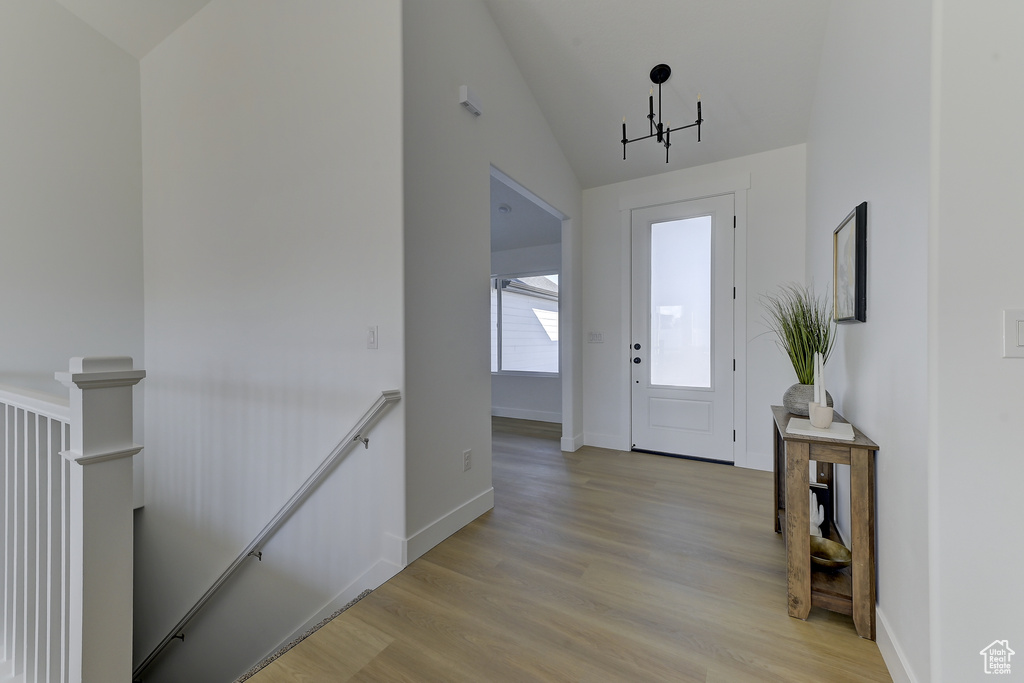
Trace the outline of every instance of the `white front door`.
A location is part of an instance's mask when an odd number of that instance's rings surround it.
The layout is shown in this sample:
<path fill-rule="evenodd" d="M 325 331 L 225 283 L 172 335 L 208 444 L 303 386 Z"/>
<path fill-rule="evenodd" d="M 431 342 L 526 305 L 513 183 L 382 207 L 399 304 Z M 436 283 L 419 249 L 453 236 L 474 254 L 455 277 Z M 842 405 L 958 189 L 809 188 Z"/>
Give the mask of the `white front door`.
<path fill-rule="evenodd" d="M 632 398 L 632 448 L 640 450 L 732 462 L 734 437 L 733 413 L 734 199 L 731 194 L 632 211 L 632 343 L 630 351 Z"/>

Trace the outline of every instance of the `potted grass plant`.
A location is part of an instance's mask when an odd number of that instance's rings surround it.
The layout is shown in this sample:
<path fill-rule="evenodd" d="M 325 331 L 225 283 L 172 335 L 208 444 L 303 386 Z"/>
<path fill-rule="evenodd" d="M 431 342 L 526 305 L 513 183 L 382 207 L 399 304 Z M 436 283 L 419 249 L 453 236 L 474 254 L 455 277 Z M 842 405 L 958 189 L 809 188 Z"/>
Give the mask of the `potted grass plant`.
<path fill-rule="evenodd" d="M 813 400 L 815 356 L 819 352 L 826 363 L 837 337 L 831 309 L 826 299 L 817 297 L 810 287 L 792 283 L 780 286 L 778 293 L 762 296 L 761 302 L 764 309 L 766 325 L 777 335 L 777 343 L 787 354 L 797 375 L 798 383 L 790 387 L 783 396 L 783 405 L 793 414 L 808 416 L 808 402 Z M 832 396 L 826 393 L 827 406 L 833 406 Z"/>

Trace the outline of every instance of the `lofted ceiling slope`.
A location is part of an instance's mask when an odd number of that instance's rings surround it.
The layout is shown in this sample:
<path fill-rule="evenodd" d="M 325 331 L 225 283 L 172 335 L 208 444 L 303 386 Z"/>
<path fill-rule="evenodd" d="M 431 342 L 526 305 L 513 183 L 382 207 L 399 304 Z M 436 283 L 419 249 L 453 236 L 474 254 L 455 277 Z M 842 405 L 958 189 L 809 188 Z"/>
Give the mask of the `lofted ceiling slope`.
<path fill-rule="evenodd" d="M 604 0 L 484 0 L 511 53 L 583 187 L 588 188 L 751 154 L 805 142 L 829 5 L 825 0 Z M 646 134 L 651 67 L 664 62 L 672 68 L 672 76 L 663 87 L 663 115 L 675 127 L 696 120 L 696 98 L 701 95 L 703 112 L 702 141 L 698 146 L 693 129 L 673 136 L 669 164 L 665 163 L 665 149 L 652 140 L 628 144 L 626 161 L 622 161 L 621 118 L 627 116 L 627 134 L 631 138 Z"/>
<path fill-rule="evenodd" d="M 587 188 L 728 159 L 805 142 L 829 4 L 824 0 L 605 0 L 484 0 L 522 73 L 582 186 Z M 56 0 L 136 58 L 142 58 L 211 0 Z M 663 88 L 663 119 L 675 126 L 694 122 L 696 97 L 701 95 L 704 119 L 699 146 L 693 129 L 674 134 L 667 165 L 664 148 L 652 140 L 629 144 L 626 161 L 622 159 L 621 122 L 625 115 L 629 138 L 646 134 L 650 68 L 661 62 L 672 66 L 672 76 Z"/>

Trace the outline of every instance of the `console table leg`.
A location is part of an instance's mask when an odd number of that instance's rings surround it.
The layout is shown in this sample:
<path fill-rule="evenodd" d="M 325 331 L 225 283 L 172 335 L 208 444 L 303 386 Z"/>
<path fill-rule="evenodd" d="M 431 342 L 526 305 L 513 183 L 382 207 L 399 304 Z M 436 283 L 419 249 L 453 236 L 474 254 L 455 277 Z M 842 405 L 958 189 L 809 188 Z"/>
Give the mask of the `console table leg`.
<path fill-rule="evenodd" d="M 788 614 L 792 617 L 804 619 L 808 617 L 811 605 L 809 522 L 809 449 L 808 443 L 790 442 L 785 446 L 786 498 L 786 539 L 788 570 Z"/>
<path fill-rule="evenodd" d="M 869 450 L 854 448 L 851 452 L 851 550 L 853 557 L 852 571 L 853 589 L 853 619 L 858 635 L 871 640 L 875 640 L 875 603 L 876 599 L 874 549 L 874 460 Z"/>

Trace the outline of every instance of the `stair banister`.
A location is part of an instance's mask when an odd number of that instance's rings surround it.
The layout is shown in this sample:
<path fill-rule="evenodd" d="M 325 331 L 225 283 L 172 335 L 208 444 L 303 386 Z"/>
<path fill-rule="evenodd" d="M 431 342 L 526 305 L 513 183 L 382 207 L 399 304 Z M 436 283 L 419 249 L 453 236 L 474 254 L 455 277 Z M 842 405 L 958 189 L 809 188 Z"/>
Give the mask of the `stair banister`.
<path fill-rule="evenodd" d="M 71 358 L 68 372 L 54 375 L 70 389 L 70 448 L 61 454 L 71 463 L 70 509 L 68 670 L 70 683 L 130 680 L 132 655 L 133 591 L 133 498 L 132 457 L 142 449 L 133 442 L 132 387 L 145 377 L 145 371 L 134 369 L 131 357 L 78 358 Z"/>
<path fill-rule="evenodd" d="M 133 680 L 140 681 L 143 673 L 175 638 L 183 641 L 185 628 L 219 590 L 251 556 L 261 557 L 262 548 L 270 537 L 279 529 L 322 481 L 341 458 L 354 444 L 360 443 L 369 448 L 368 430 L 377 422 L 385 407 L 401 399 L 401 393 L 396 389 L 383 392 L 356 424 L 257 535 L 159 643 L 153 650 L 134 670 Z"/>

